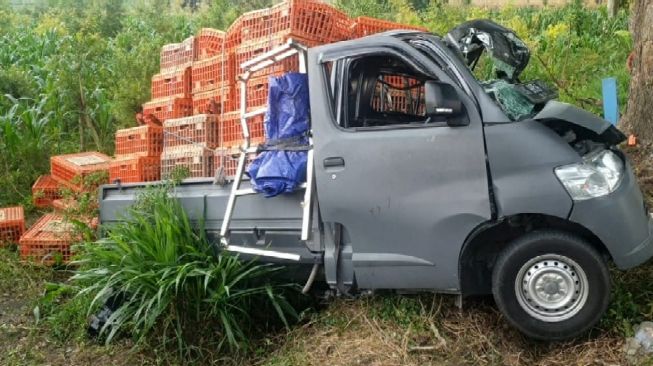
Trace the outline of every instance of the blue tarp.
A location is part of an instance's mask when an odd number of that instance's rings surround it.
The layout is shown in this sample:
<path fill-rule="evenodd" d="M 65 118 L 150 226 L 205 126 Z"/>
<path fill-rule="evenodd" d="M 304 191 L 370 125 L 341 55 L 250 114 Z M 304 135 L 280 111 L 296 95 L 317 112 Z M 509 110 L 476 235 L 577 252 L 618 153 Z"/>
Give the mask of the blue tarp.
<path fill-rule="evenodd" d="M 272 150 L 262 152 L 248 167 L 247 171 L 251 179 L 254 190 L 261 193 L 266 197 L 273 197 L 283 193 L 291 193 L 302 183 L 306 181 L 307 151 L 290 151 L 308 145 L 309 113 L 309 98 L 307 78 L 306 74 L 290 73 L 279 77 L 271 77 L 269 90 L 268 107 L 264 123 L 266 140 L 265 149 Z"/>

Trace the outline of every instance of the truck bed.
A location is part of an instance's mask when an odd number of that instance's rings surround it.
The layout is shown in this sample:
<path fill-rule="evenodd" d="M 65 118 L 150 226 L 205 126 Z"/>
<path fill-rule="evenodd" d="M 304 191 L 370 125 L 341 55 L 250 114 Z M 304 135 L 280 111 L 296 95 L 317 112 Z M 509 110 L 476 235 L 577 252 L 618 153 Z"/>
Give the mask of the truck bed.
<path fill-rule="evenodd" d="M 302 217 L 301 203 L 303 199 L 303 190 L 290 194 L 286 194 L 271 198 L 266 198 L 261 195 L 251 195 L 238 198 L 230 226 L 231 230 L 230 243 L 232 245 L 297 254 L 301 257 L 300 262 L 313 263 L 320 248 L 318 240 L 310 240 L 306 243 L 300 240 Z M 220 231 L 231 188 L 231 183 L 224 186 L 215 185 L 212 178 L 186 180 L 175 188 L 172 195 L 178 199 L 193 222 L 200 222 L 202 218 L 209 238 L 213 243 L 218 244 Z M 120 185 L 103 185 L 100 190 L 100 220 L 104 227 L 119 222 L 124 218 L 129 207 L 133 205 L 140 191 L 158 183 L 137 183 Z M 249 182 L 243 181 L 241 188 L 250 188 Z M 314 238 L 320 235 L 310 235 Z"/>

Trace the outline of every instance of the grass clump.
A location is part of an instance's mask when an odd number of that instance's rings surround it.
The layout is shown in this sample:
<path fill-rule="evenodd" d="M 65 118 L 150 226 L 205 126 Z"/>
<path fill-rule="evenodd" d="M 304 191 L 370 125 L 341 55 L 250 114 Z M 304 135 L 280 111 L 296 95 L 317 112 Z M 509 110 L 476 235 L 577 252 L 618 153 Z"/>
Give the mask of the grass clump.
<path fill-rule="evenodd" d="M 235 256 L 215 252 L 208 241 L 202 224 L 193 225 L 178 201 L 170 197 L 167 189 L 155 188 L 143 193 L 123 222 L 109 228 L 105 238 L 96 243 L 85 245 L 80 256 L 80 269 L 72 279 L 83 286 L 80 295 L 94 294 L 90 309 L 110 298 L 120 299 L 119 304 L 100 331 L 109 344 L 119 333 L 132 333 L 137 344 L 154 337 L 167 346 L 175 345 L 183 358 L 203 350 L 220 350 L 226 347 L 232 350 L 248 348 L 250 335 L 254 334 L 258 324 L 269 324 L 269 314 L 276 314 L 277 324 L 287 324 L 287 317 L 296 314 L 283 295 L 286 286 L 272 284 L 271 279 L 279 268 L 242 262 Z"/>

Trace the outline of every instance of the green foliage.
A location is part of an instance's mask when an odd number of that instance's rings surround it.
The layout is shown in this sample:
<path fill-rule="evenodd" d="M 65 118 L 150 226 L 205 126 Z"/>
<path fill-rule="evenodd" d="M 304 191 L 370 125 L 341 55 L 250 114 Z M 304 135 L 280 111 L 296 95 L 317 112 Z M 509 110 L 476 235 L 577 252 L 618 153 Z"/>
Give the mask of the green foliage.
<path fill-rule="evenodd" d="M 282 288 L 269 282 L 279 268 L 240 262 L 237 257 L 224 254 L 215 255 L 207 239 L 202 225 L 194 226 L 177 200 L 171 199 L 166 189 L 156 188 L 143 194 L 124 222 L 110 228 L 104 240 L 84 246 L 79 263 L 82 269 L 72 278 L 83 287 L 81 295 L 94 294 L 90 310 L 111 296 L 118 296 L 124 299 L 102 330 L 108 344 L 121 332 L 131 332 L 139 343 L 154 332 L 160 336 L 164 344 L 175 344 L 182 355 L 187 357 L 192 345 L 201 344 L 208 333 L 213 343 L 205 346 L 216 350 L 226 346 L 232 349 L 246 348 L 251 330 L 264 323 L 264 319 L 275 313 L 283 324 L 287 323 L 287 315 L 296 315 L 282 294 Z"/>
<path fill-rule="evenodd" d="M 601 320 L 600 327 L 604 329 L 613 331 L 625 336 L 633 336 L 633 327 L 640 322 L 650 319 L 653 315 L 653 290 L 650 285 L 650 280 L 653 275 L 653 268 L 650 264 L 629 270 L 628 272 L 612 271 L 613 282 L 612 289 L 612 300 L 606 314 Z"/>
<path fill-rule="evenodd" d="M 47 283 L 45 286 L 45 293 L 38 301 L 33 311 L 36 319 L 37 325 L 42 322 L 46 325 L 52 338 L 57 342 L 64 343 L 71 340 L 80 341 L 84 339 L 86 335 L 87 323 L 87 315 L 88 310 L 91 305 L 92 297 L 88 296 L 75 296 L 79 290 L 75 287 L 59 283 Z"/>
<path fill-rule="evenodd" d="M 477 8 L 465 6 L 447 6 L 444 1 L 434 0 L 427 6 L 420 2 L 405 0 L 386 0 L 382 1 L 354 0 L 350 1 L 336 1 L 336 5 L 353 16 L 367 15 L 425 27 L 436 34 L 444 35 L 455 26 L 467 20 L 482 18 L 491 19 L 512 29 L 525 41 L 531 50 L 532 58 L 522 77 L 526 80 L 541 79 L 559 88 L 561 100 L 581 106 L 598 114 L 602 113 L 601 98 L 601 79 L 607 77 L 616 77 L 619 85 L 619 101 L 621 108 L 625 108 L 630 77 L 626 67 L 626 59 L 632 48 L 632 41 L 628 28 L 628 14 L 625 10 L 620 12 L 617 17 L 609 18 L 605 8 L 587 9 L 578 1 L 562 7 L 547 7 L 541 8 L 505 6 L 500 8 Z M 491 74 L 490 63 L 477 66 L 477 75 L 483 78 L 489 78 Z"/>

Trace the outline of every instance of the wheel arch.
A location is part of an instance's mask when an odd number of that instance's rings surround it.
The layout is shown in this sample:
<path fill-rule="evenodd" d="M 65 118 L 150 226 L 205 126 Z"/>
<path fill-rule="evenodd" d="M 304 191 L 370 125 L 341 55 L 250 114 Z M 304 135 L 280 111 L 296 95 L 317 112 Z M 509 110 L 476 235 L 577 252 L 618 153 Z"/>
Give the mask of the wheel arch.
<path fill-rule="evenodd" d="M 492 271 L 498 255 L 511 241 L 527 233 L 538 230 L 555 230 L 575 235 L 587 241 L 605 258 L 612 259 L 611 255 L 602 241 L 588 229 L 580 224 L 553 216 L 542 214 L 524 213 L 503 217 L 497 220 L 486 222 L 476 227 L 468 236 L 461 250 L 459 261 L 459 267 L 460 290 L 463 295 L 482 295 L 491 294 Z"/>

